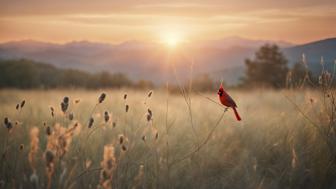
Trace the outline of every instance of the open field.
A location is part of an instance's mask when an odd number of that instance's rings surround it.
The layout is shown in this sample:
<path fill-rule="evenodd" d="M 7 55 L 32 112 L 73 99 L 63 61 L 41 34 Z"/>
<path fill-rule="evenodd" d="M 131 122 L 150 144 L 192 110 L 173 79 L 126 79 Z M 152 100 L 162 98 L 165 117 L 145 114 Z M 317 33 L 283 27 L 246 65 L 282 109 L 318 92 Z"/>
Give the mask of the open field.
<path fill-rule="evenodd" d="M 224 113 L 222 108 L 205 97 L 217 100 L 216 90 L 213 94 L 191 94 L 189 103 L 179 94 L 168 94 L 164 91 L 156 91 L 148 98 L 148 91 L 136 91 L 123 89 L 111 91 L 60 90 L 40 91 L 0 90 L 0 119 L 8 117 L 13 124 L 13 128 L 9 130 L 3 125 L 0 129 L 0 147 L 1 157 L 0 170 L 1 188 L 106 188 L 199 188 L 336 188 L 335 124 L 331 126 L 333 130 L 326 135 L 321 131 L 326 125 L 333 122 L 334 117 L 328 117 L 329 105 L 324 103 L 324 97 L 317 91 L 276 91 L 266 90 L 242 91 L 230 91 L 231 95 L 236 101 L 243 121 L 237 122 L 231 109 Z M 65 114 L 60 110 L 64 95 L 70 97 L 69 104 Z M 107 96 L 102 103 L 98 103 L 98 98 L 103 91 Z M 16 105 L 25 99 L 25 105 L 16 111 Z M 91 115 L 94 120 L 92 127 L 88 128 Z M 108 111 L 109 119 L 105 122 L 105 111 Z M 54 117 L 52 117 L 50 107 L 54 107 Z M 69 120 L 69 114 L 73 114 L 73 120 Z M 127 113 L 125 105 L 130 106 Z M 123 99 L 126 92 L 127 98 Z"/>

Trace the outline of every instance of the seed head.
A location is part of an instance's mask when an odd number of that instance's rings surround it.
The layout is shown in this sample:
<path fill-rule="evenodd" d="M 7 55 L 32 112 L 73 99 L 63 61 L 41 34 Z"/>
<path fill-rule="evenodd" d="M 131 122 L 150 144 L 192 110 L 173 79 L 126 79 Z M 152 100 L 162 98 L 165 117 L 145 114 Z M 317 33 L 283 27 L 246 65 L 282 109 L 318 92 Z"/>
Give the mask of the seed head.
<path fill-rule="evenodd" d="M 16 106 L 16 110 L 18 110 L 20 106 L 18 103 Z"/>
<path fill-rule="evenodd" d="M 127 151 L 127 147 L 124 145 L 122 145 L 122 149 L 123 151 Z"/>
<path fill-rule="evenodd" d="M 116 122 L 113 122 L 112 125 L 114 129 L 116 126 Z"/>
<path fill-rule="evenodd" d="M 91 128 L 93 126 L 94 122 L 94 120 L 92 116 L 89 121 L 88 128 Z"/>
<path fill-rule="evenodd" d="M 155 139 L 157 140 L 159 136 L 159 134 L 160 133 L 156 132 Z"/>
<path fill-rule="evenodd" d="M 19 148 L 21 152 L 24 148 L 24 144 L 20 144 Z"/>
<path fill-rule="evenodd" d="M 150 98 L 153 92 L 151 91 L 149 91 L 148 96 L 147 94 L 148 98 Z"/>
<path fill-rule="evenodd" d="M 52 133 L 52 131 L 50 126 L 47 126 L 46 129 L 46 133 L 49 137 Z"/>
<path fill-rule="evenodd" d="M 146 135 L 142 136 L 142 139 L 145 143 L 146 141 L 146 136 L 144 136 Z"/>
<path fill-rule="evenodd" d="M 25 104 L 25 100 L 23 100 L 20 105 L 21 108 L 23 108 Z"/>
<path fill-rule="evenodd" d="M 100 103 L 101 103 L 105 100 L 106 94 L 104 93 L 102 93 L 99 98 L 98 101 Z"/>
<path fill-rule="evenodd" d="M 124 140 L 124 136 L 122 135 L 120 135 L 119 138 L 119 144 L 122 144 Z"/>
<path fill-rule="evenodd" d="M 108 112 L 106 110 L 104 113 L 104 118 L 106 124 L 109 120 L 110 118 L 110 117 Z"/>
<path fill-rule="evenodd" d="M 9 122 L 9 121 L 8 117 L 5 117 L 4 119 L 4 123 L 6 126 Z"/>
<path fill-rule="evenodd" d="M 10 131 L 13 127 L 12 123 L 10 121 L 7 125 L 7 129 Z"/>
<path fill-rule="evenodd" d="M 129 109 L 129 105 L 127 104 L 126 103 L 125 109 L 126 113 L 127 113 Z"/>
<path fill-rule="evenodd" d="M 13 127 L 13 126 L 10 120 L 6 117 L 4 119 L 4 125 L 8 130 L 9 132 Z"/>
<path fill-rule="evenodd" d="M 74 115 L 75 114 L 71 113 L 67 116 L 69 116 L 69 120 L 72 121 L 74 119 Z"/>
<path fill-rule="evenodd" d="M 65 96 L 63 99 L 63 102 L 66 104 L 70 103 L 69 102 L 69 97 Z"/>
<path fill-rule="evenodd" d="M 149 109 L 148 108 L 147 115 L 147 121 L 149 122 L 152 118 L 152 111 Z"/>
<path fill-rule="evenodd" d="M 67 111 L 68 107 L 69 104 L 64 102 L 61 103 L 61 108 L 64 113 Z"/>
<path fill-rule="evenodd" d="M 54 117 L 54 108 L 52 107 L 50 107 L 51 112 L 51 116 Z"/>
<path fill-rule="evenodd" d="M 127 94 L 124 94 L 124 97 L 123 97 L 125 101 L 127 98 Z"/>

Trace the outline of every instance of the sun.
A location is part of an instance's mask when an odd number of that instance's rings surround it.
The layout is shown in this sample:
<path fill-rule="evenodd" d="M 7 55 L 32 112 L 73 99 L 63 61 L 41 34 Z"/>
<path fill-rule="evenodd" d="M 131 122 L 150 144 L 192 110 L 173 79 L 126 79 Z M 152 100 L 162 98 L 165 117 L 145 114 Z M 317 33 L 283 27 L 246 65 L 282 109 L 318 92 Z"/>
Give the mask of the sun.
<path fill-rule="evenodd" d="M 164 44 L 170 48 L 176 48 L 183 40 L 182 41 L 182 36 L 179 32 L 173 31 L 169 31 L 171 32 L 166 32 L 162 34 L 161 39 L 161 40 Z"/>

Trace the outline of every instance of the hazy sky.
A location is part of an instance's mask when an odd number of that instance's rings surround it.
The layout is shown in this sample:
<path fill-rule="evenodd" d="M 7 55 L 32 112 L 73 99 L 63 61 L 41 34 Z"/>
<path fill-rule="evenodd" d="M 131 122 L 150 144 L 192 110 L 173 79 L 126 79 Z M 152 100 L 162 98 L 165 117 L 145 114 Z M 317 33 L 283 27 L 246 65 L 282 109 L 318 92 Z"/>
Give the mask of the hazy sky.
<path fill-rule="evenodd" d="M 10 0 L 0 0 L 0 41 L 31 39 L 58 42 L 65 42 L 75 40 L 86 40 L 116 43 L 129 40 L 159 41 L 165 36 L 172 33 L 187 41 L 219 39 L 231 36 L 238 36 L 257 39 L 283 40 L 296 43 L 301 43 L 336 36 L 336 0 L 231 0 L 196 0 L 192 1 L 172 0 L 167 1 L 153 0 L 114 0 Z"/>

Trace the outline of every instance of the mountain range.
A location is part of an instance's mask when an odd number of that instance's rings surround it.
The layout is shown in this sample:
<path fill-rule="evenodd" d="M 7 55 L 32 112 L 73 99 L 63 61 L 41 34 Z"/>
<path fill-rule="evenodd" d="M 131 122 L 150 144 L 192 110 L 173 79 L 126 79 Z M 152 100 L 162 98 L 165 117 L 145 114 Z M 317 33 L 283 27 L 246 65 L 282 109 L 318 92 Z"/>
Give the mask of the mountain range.
<path fill-rule="evenodd" d="M 119 44 L 100 43 L 87 41 L 75 41 L 63 44 L 50 43 L 31 40 L 13 41 L 0 44 L 0 59 L 19 59 L 23 58 L 54 65 L 60 68 L 69 68 L 82 70 L 92 72 L 98 72 L 105 71 L 113 73 L 121 72 L 127 74 L 130 78 L 135 80 L 142 79 L 154 81 L 156 83 L 161 83 L 166 81 L 187 80 L 191 75 L 208 74 L 215 79 L 222 79 L 229 84 L 236 84 L 243 75 L 245 67 L 244 62 L 245 58 L 253 58 L 255 52 L 261 46 L 266 43 L 278 45 L 284 53 L 288 60 L 290 66 L 301 60 L 302 54 L 305 54 L 309 66 L 315 73 L 320 70 L 320 60 L 322 56 L 328 68 L 331 68 L 336 58 L 336 38 L 331 38 L 300 45 L 293 44 L 281 41 L 253 40 L 237 37 L 230 37 L 221 40 L 203 41 L 182 44 L 174 49 L 170 49 L 163 45 L 158 43 L 154 43 L 137 41 L 129 41 Z"/>

